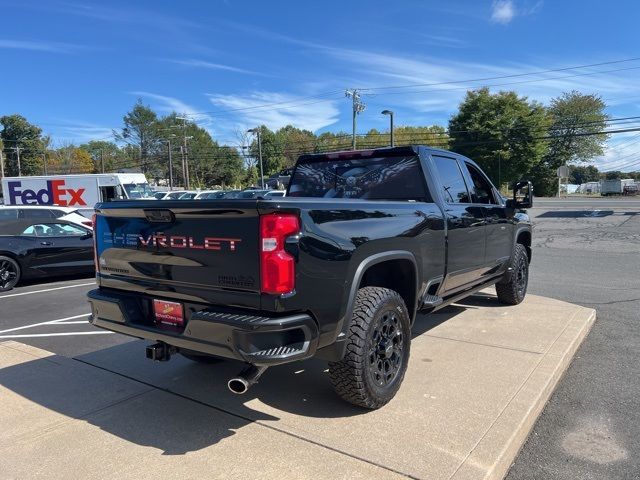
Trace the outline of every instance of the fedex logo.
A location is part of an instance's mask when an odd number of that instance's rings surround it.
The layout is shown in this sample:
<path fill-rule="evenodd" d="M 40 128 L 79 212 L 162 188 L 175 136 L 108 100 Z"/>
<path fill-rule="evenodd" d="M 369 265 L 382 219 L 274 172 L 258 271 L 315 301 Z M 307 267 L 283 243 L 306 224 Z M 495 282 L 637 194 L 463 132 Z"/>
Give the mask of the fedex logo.
<path fill-rule="evenodd" d="M 9 204 L 14 205 L 20 204 L 27 205 L 38 205 L 81 206 L 86 206 L 87 204 L 83 198 L 84 188 L 79 188 L 75 189 L 69 188 L 65 188 L 65 180 L 60 179 L 56 180 L 46 180 L 47 187 L 39 190 L 27 189 L 22 189 L 22 181 L 9 181 L 7 185 L 8 186 Z"/>

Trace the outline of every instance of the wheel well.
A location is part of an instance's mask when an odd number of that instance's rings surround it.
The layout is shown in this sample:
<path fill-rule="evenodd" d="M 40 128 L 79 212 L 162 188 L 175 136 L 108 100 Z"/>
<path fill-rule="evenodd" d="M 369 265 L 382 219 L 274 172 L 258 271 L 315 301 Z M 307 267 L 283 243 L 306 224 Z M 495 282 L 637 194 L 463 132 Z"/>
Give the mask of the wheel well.
<path fill-rule="evenodd" d="M 531 260 L 532 255 L 531 244 L 531 233 L 527 231 L 522 231 L 518 236 L 516 242 L 525 246 L 529 260 L 530 262 Z"/>
<path fill-rule="evenodd" d="M 359 288 L 370 286 L 382 287 L 391 289 L 397 292 L 403 299 L 407 308 L 412 321 L 415 308 L 416 296 L 416 273 L 414 264 L 410 260 L 402 259 L 395 259 L 377 263 L 368 268 L 362 277 Z"/>

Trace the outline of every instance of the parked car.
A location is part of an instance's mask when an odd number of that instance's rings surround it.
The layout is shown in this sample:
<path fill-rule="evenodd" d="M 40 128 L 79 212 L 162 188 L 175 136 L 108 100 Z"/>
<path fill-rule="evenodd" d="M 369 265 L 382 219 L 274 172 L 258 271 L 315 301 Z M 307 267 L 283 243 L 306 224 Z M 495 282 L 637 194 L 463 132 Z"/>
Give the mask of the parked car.
<path fill-rule="evenodd" d="M 282 197 L 285 195 L 285 191 L 281 190 L 271 190 L 273 191 L 269 191 L 262 196 L 265 198 L 273 198 Z"/>
<path fill-rule="evenodd" d="M 159 200 L 176 200 L 180 198 L 186 192 L 182 190 L 175 190 L 173 191 L 165 192 L 165 195 Z"/>
<path fill-rule="evenodd" d="M 36 277 L 59 276 L 94 272 L 94 249 L 91 229 L 75 223 L 55 218 L 45 219 L 28 218 L 17 220 L 7 220 L 0 222 L 0 291 L 9 290 L 22 280 Z"/>
<path fill-rule="evenodd" d="M 254 199 L 260 197 L 264 197 L 265 194 L 269 192 L 269 190 L 250 189 L 252 190 L 245 190 L 239 193 L 239 195 L 235 198 L 244 199 Z"/>
<path fill-rule="evenodd" d="M 177 199 L 182 200 L 193 200 L 197 196 L 198 192 L 196 191 L 186 191 Z"/>
<path fill-rule="evenodd" d="M 349 402 L 365 408 L 379 408 L 393 398 L 402 383 L 409 359 L 412 327 L 418 311 L 432 312 L 494 284 L 500 302 L 514 306 L 525 298 L 531 254 L 532 225 L 523 209 L 532 206 L 531 182 L 518 182 L 513 197 L 503 204 L 496 189 L 474 161 L 450 151 L 417 146 L 302 156 L 298 159 L 285 197 L 278 200 L 229 200 L 194 213 L 193 205 L 167 201 L 161 210 L 147 211 L 155 206 L 152 202 L 117 202 L 98 204 L 96 222 L 98 288 L 87 293 L 93 310 L 91 321 L 94 326 L 156 342 L 146 348 L 146 357 L 163 362 L 177 352 L 195 361 L 210 361 L 212 356 L 246 361 L 248 367 L 227 383 L 232 393 L 244 393 L 270 366 L 316 357 L 329 360 L 329 378 L 336 392 Z"/>
<path fill-rule="evenodd" d="M 23 205 L 8 205 L 4 206 L 0 206 L 0 221 L 8 220 L 31 219 L 60 219 L 91 228 L 93 223 L 90 218 L 82 214 L 80 210 L 70 207 L 53 206 Z M 90 209 L 90 210 L 93 215 L 93 209 Z"/>
<path fill-rule="evenodd" d="M 229 190 L 225 191 L 222 191 L 215 194 L 214 198 L 217 199 L 228 199 L 239 198 L 239 196 L 242 192 L 242 190 Z"/>
<path fill-rule="evenodd" d="M 194 199 L 215 199 L 217 194 L 221 192 L 221 190 L 205 190 L 201 191 L 196 195 Z"/>

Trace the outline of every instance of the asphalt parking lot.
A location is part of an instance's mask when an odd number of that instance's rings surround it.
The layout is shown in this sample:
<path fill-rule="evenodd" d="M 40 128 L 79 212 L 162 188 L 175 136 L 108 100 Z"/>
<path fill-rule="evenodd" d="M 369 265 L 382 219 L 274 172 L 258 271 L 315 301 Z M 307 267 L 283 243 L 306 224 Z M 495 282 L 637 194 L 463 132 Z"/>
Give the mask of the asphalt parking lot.
<path fill-rule="evenodd" d="M 640 364 L 638 323 L 640 308 L 640 199 L 577 199 L 565 200 L 541 199 L 530 212 L 535 223 L 534 240 L 534 260 L 531 270 L 530 292 L 598 309 L 598 319 L 540 418 L 508 475 L 512 479 L 567 478 L 639 478 L 640 464 Z M 77 357 L 133 341 L 125 337 L 94 329 L 86 320 L 89 310 L 84 294 L 93 287 L 92 277 L 26 285 L 0 295 L 0 340 L 12 340 L 30 345 L 70 358 Z M 140 361 L 145 361 L 141 350 Z"/>

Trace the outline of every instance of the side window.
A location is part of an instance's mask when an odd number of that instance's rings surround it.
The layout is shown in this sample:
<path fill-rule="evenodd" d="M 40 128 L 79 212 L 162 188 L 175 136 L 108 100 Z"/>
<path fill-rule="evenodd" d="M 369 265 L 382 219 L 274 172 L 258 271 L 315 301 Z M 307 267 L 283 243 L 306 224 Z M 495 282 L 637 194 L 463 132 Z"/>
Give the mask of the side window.
<path fill-rule="evenodd" d="M 477 168 L 472 165 L 465 162 L 465 165 L 470 175 L 473 185 L 473 203 L 488 204 L 497 204 L 497 203 L 494 197 L 493 190 L 490 184 Z"/>
<path fill-rule="evenodd" d="M 35 235 L 39 237 L 50 237 L 73 236 L 81 236 L 86 234 L 85 230 L 79 227 L 67 224 L 57 223 L 48 223 L 46 224 L 36 224 L 31 226 L 24 231 L 23 235 Z"/>
<path fill-rule="evenodd" d="M 18 214 L 19 210 L 14 208 L 4 208 L 0 207 L 0 219 L 10 220 L 12 219 L 14 220 L 18 218 Z"/>
<path fill-rule="evenodd" d="M 470 199 L 466 184 L 462 173 L 456 160 L 451 158 L 437 156 L 433 156 L 439 176 L 443 186 L 443 190 L 445 201 L 449 203 L 470 203 Z"/>
<path fill-rule="evenodd" d="M 34 236 L 36 235 L 35 226 L 32 225 L 32 226 L 27 227 L 22 233 L 21 235 L 26 236 Z"/>
<path fill-rule="evenodd" d="M 51 211 L 49 209 L 39 208 L 25 208 L 21 209 L 21 213 L 20 218 L 37 218 L 44 219 L 55 218 Z"/>
<path fill-rule="evenodd" d="M 46 231 L 48 236 L 81 236 L 86 234 L 86 230 L 80 227 L 68 224 L 56 223 L 44 225 L 50 229 Z"/>

